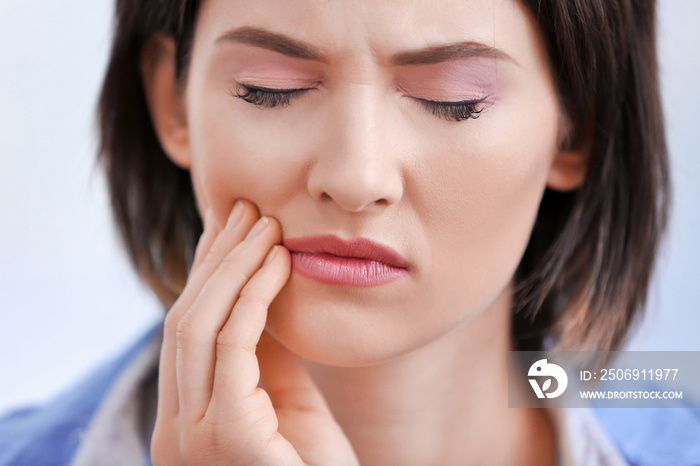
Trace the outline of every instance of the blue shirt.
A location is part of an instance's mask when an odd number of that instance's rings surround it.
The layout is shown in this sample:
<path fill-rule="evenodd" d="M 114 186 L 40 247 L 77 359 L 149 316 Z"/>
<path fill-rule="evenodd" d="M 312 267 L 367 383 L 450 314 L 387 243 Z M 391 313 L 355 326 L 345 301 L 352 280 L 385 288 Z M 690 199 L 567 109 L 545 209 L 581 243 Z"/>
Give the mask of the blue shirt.
<path fill-rule="evenodd" d="M 156 325 L 125 352 L 43 406 L 17 410 L 0 419 L 0 466 L 97 465 L 101 464 L 150 465 L 149 442 L 155 416 L 157 381 L 157 366 L 162 334 L 162 325 Z M 700 408 L 635 409 L 562 408 L 554 415 L 558 441 L 558 461 L 562 466 L 630 464 L 640 466 L 671 465 L 700 466 Z"/>

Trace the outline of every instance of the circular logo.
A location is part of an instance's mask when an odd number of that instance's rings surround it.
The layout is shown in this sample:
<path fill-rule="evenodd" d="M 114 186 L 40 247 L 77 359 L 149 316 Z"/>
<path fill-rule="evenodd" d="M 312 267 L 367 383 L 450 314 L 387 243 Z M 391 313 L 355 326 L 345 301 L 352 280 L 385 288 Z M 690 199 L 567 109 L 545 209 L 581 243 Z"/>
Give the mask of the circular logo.
<path fill-rule="evenodd" d="M 568 377 L 564 369 L 558 365 L 553 363 L 548 363 L 546 359 L 541 359 L 532 364 L 528 372 L 528 379 L 534 391 L 538 398 L 555 398 L 561 395 L 566 389 L 568 382 Z M 556 389 L 550 392 L 552 383 L 552 379 L 557 380 Z M 542 385 L 539 384 L 542 379 Z"/>

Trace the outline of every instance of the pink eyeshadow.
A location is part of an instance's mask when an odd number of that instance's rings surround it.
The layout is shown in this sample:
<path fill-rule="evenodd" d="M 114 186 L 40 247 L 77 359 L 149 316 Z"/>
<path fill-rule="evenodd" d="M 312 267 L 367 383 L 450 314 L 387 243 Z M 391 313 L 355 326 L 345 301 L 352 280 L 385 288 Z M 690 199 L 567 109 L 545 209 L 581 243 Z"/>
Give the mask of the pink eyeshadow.
<path fill-rule="evenodd" d="M 264 86 L 284 88 L 301 87 L 311 85 L 320 79 L 321 73 L 308 63 L 303 63 L 274 52 L 258 48 L 241 47 L 241 52 L 235 54 L 235 59 L 231 59 L 232 55 L 227 53 L 225 70 L 229 77 L 238 82 Z"/>
<path fill-rule="evenodd" d="M 431 100 L 454 101 L 483 98 L 487 95 L 493 96 L 500 89 L 499 76 L 496 60 L 489 58 L 482 59 L 460 60 L 427 65 L 413 65 L 398 73 L 398 83 L 400 88 L 408 92 L 411 96 Z"/>

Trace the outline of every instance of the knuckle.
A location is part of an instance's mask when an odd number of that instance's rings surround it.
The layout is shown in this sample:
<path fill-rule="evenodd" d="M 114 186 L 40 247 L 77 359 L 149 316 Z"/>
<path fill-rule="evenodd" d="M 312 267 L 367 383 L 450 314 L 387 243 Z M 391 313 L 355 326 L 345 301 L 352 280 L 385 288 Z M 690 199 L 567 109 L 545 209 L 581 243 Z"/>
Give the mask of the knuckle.
<path fill-rule="evenodd" d="M 254 353 L 256 349 L 256 343 L 246 343 L 245 341 L 251 340 L 249 333 L 239 329 L 236 331 L 224 328 L 216 337 L 216 355 L 229 355 L 235 352 Z"/>
<path fill-rule="evenodd" d="M 208 442 L 205 440 L 207 435 L 206 431 L 199 429 L 194 425 L 186 424 L 188 425 L 182 425 L 179 433 L 177 449 L 182 464 L 203 464 L 202 461 L 210 450 Z"/>
<path fill-rule="evenodd" d="M 256 290 L 253 290 L 248 287 L 244 287 L 241 291 L 239 295 L 239 302 L 243 305 L 248 307 L 257 308 L 267 308 L 270 304 L 271 300 Z"/>
<path fill-rule="evenodd" d="M 171 441 L 171 436 L 163 431 L 162 429 L 155 429 L 153 433 L 150 448 L 151 460 L 154 466 L 157 466 L 173 464 L 172 454 L 174 449 Z"/>
<path fill-rule="evenodd" d="M 224 353 L 229 351 L 236 346 L 237 342 L 235 336 L 231 332 L 227 332 L 223 330 L 218 333 L 216 340 L 216 348 L 217 354 L 222 352 Z"/>
<path fill-rule="evenodd" d="M 217 273 L 226 275 L 229 280 L 233 283 L 243 284 L 247 282 L 248 277 L 241 267 L 239 258 L 234 254 L 228 254 L 221 262 L 217 270 Z"/>
<path fill-rule="evenodd" d="M 177 347 L 180 348 L 189 344 L 193 342 L 196 338 L 197 333 L 195 328 L 189 320 L 190 319 L 182 319 L 177 323 L 175 336 L 176 334 Z"/>
<path fill-rule="evenodd" d="M 203 258 L 201 263 L 201 267 L 208 268 L 215 265 L 217 263 L 217 259 L 219 255 L 218 252 L 218 247 L 215 243 L 210 249 Z"/>
<path fill-rule="evenodd" d="M 182 436 L 179 449 L 181 458 L 185 464 L 200 464 L 204 465 L 213 464 L 224 464 L 231 459 L 231 454 L 234 450 L 232 440 L 226 432 L 223 432 L 220 426 L 212 425 L 200 425 L 189 433 Z"/>
<path fill-rule="evenodd" d="M 172 334 L 176 331 L 179 320 L 179 316 L 175 308 L 172 308 L 166 315 L 164 321 L 164 333 L 168 334 Z"/>
<path fill-rule="evenodd" d="M 217 268 L 217 271 L 220 271 L 228 269 L 234 269 L 239 266 L 240 260 L 239 255 L 237 252 L 237 248 L 234 248 L 230 253 L 225 255 L 221 260 Z"/>

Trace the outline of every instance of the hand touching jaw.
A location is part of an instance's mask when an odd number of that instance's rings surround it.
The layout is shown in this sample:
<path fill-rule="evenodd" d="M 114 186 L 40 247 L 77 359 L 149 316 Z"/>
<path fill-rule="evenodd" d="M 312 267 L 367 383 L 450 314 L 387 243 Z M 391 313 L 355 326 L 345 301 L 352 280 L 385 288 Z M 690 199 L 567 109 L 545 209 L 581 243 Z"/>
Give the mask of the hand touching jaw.
<path fill-rule="evenodd" d="M 417 430 L 405 431 L 396 425 L 422 425 L 420 418 L 393 416 L 393 426 L 374 417 L 343 415 L 343 399 L 359 413 L 419 413 L 408 408 L 419 398 L 435 413 L 429 432 L 470 440 L 472 458 L 486 459 L 499 434 L 496 422 L 478 430 L 495 412 L 514 429 L 514 452 L 522 453 L 524 434 L 538 417 L 501 411 L 497 388 L 489 391 L 473 379 L 476 354 L 483 363 L 476 372 L 493 387 L 505 387 L 505 355 L 510 343 L 511 283 L 530 236 L 545 187 L 572 189 L 581 182 L 583 153 L 559 149 L 561 110 L 540 36 L 524 8 L 515 1 L 313 2 L 210 0 L 201 5 L 186 79 L 179 89 L 173 83 L 173 40 L 164 37 L 146 79 L 154 122 L 164 148 L 174 163 L 190 171 L 200 212 L 210 209 L 216 225 L 223 225 L 237 198 L 251 199 L 262 215 L 277 219 L 280 243 L 321 235 L 335 244 L 316 244 L 317 251 L 293 251 L 307 256 L 284 256 L 290 263 L 289 278 L 271 293 L 265 330 L 284 348 L 301 357 L 350 436 L 364 427 L 391 446 L 390 433 L 397 433 L 403 459 L 420 450 L 435 455 L 445 446 Z M 389 265 L 387 250 L 409 266 Z M 436 388 L 436 380 L 443 381 L 433 397 L 419 395 Z M 370 459 L 368 448 L 360 448 L 358 457 Z M 358 377 L 336 375 L 342 367 Z M 368 447 L 357 435 L 355 447 Z M 328 380 L 345 380 L 345 388 Z M 370 420 L 384 427 L 372 430 Z"/>

